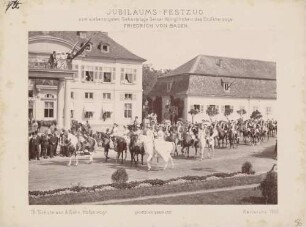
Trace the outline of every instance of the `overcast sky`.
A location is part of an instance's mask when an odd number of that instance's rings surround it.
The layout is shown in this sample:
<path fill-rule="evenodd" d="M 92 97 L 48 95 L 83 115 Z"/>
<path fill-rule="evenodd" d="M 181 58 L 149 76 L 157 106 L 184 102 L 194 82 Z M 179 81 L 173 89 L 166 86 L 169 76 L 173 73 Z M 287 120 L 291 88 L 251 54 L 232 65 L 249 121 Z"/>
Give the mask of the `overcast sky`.
<path fill-rule="evenodd" d="M 173 31 L 169 29 L 165 31 L 139 30 L 140 29 L 131 31 L 109 32 L 109 36 L 135 54 L 146 59 L 145 64 L 151 64 L 154 69 L 173 69 L 177 67 L 200 54 L 207 55 L 241 58 L 272 61 L 276 61 L 275 57 L 277 44 L 277 37 L 272 30 L 256 30 L 252 29 L 236 30 L 223 29 L 215 30 L 211 29 L 203 30 L 193 30 L 187 29 Z"/>

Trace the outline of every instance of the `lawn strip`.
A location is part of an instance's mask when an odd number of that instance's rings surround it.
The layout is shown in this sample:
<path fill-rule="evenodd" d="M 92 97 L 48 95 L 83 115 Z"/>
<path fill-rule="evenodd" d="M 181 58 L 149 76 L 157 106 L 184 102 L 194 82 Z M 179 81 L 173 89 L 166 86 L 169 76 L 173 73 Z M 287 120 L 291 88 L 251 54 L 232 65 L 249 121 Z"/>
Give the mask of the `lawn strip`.
<path fill-rule="evenodd" d="M 240 189 L 229 191 L 217 192 L 213 192 L 202 194 L 188 195 L 172 197 L 141 200 L 137 200 L 125 202 L 120 203 L 120 205 L 152 205 L 156 204 L 167 205 L 222 205 L 229 204 L 233 205 L 238 204 L 236 205 L 259 204 L 265 204 L 263 199 L 261 195 L 261 191 L 253 188 L 248 188 L 246 189 Z"/>
<path fill-rule="evenodd" d="M 86 203 L 111 200 L 115 199 L 119 199 L 136 198 L 146 196 L 168 194 L 182 192 L 195 191 L 200 190 L 227 187 L 259 183 L 264 179 L 265 174 L 261 174 L 263 175 L 247 176 L 230 178 L 226 178 L 214 180 L 206 181 L 198 181 L 176 185 L 167 184 L 167 185 L 138 188 L 116 190 L 93 192 L 84 192 L 61 195 L 57 195 L 35 198 L 30 198 L 30 205 L 62 205 L 75 204 Z"/>

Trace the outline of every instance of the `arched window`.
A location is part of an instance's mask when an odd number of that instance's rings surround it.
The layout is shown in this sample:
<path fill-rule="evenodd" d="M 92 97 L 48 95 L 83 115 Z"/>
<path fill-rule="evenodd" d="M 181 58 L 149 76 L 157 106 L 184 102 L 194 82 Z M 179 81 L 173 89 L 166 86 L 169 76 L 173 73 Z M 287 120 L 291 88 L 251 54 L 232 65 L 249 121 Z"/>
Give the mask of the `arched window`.
<path fill-rule="evenodd" d="M 54 99 L 55 97 L 55 96 L 51 94 L 47 94 L 46 93 L 45 98 L 50 99 Z"/>

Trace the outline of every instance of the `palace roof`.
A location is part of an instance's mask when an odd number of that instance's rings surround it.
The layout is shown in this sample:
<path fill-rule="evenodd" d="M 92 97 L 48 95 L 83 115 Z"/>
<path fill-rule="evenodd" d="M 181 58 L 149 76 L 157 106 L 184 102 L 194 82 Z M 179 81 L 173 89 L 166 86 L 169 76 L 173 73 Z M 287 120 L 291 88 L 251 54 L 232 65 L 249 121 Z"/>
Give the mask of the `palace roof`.
<path fill-rule="evenodd" d="M 83 31 L 86 37 L 80 35 L 80 32 L 74 31 L 51 31 L 47 32 L 43 31 L 29 31 L 29 37 L 39 36 L 43 36 L 45 37 L 49 36 L 63 39 L 69 42 L 74 45 L 77 41 L 79 49 L 81 44 L 86 42 L 91 37 L 90 43 L 92 44 L 92 51 L 85 51 L 87 57 L 99 58 L 100 57 L 112 59 L 117 59 L 130 60 L 142 62 L 146 61 L 146 60 L 134 54 L 121 45 L 116 42 L 111 38 L 109 37 L 107 33 L 98 31 Z M 109 52 L 104 52 L 100 50 L 100 45 L 109 45 Z"/>
<path fill-rule="evenodd" d="M 228 77 L 247 78 L 269 79 L 276 80 L 276 63 L 274 62 L 255 60 L 234 58 L 202 55 L 199 55 L 182 65 L 165 75 L 166 76 L 173 76 L 187 74 L 207 75 Z"/>
<path fill-rule="evenodd" d="M 269 62 L 254 60 L 228 58 L 199 55 L 195 58 L 182 65 L 164 76 L 159 78 L 149 95 L 150 96 L 187 95 L 205 97 L 243 98 L 276 99 L 276 64 L 273 62 Z M 226 83 L 230 86 L 229 90 L 225 91 L 223 84 Z"/>

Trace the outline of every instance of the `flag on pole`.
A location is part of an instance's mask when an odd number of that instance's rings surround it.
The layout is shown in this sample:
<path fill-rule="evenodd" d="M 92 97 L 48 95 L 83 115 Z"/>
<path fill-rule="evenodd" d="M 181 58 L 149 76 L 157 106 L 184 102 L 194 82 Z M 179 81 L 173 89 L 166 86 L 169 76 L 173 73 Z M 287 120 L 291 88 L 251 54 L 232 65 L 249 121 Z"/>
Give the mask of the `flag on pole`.
<path fill-rule="evenodd" d="M 80 49 L 81 50 L 79 50 L 75 53 L 76 54 L 72 56 L 72 60 L 73 59 L 83 53 L 83 52 L 89 43 L 91 39 L 90 37 L 86 42 Z"/>

